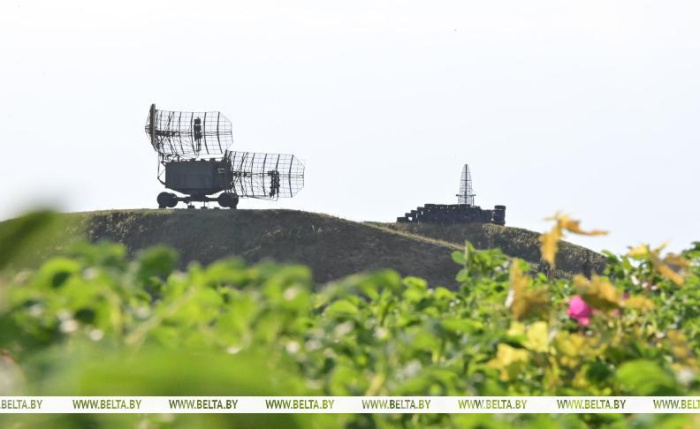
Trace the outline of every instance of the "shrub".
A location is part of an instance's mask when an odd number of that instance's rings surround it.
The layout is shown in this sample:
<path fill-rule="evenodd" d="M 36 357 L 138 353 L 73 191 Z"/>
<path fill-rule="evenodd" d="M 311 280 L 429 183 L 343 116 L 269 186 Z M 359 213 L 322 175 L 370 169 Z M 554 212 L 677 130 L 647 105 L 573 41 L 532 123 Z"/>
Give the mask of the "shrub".
<path fill-rule="evenodd" d="M 2 364 L 0 368 L 0 395 L 339 395 L 698 395 L 699 389 L 697 354 L 699 348 L 700 244 L 680 255 L 662 255 L 662 250 L 641 246 L 622 256 L 607 254 L 608 266 L 603 276 L 548 279 L 543 273 L 534 275 L 526 262 L 508 259 L 499 250 L 477 251 L 467 243 L 463 252 L 454 252 L 461 289 L 430 288 L 424 280 L 387 271 L 355 275 L 318 288 L 306 267 L 265 264 L 250 266 L 232 258 L 203 267 L 193 263 L 184 273 L 176 270 L 177 255 L 170 249 L 155 246 L 130 260 L 123 245 L 106 243 L 91 245 L 84 243 L 72 246 L 63 256 L 51 259 L 32 272 L 20 272 L 0 288 L 5 297 L 0 310 Z M 637 427 L 684 424 L 693 425 L 692 417 L 655 415 L 651 417 L 600 414 L 567 416 L 509 415 L 293 415 L 204 415 L 150 416 L 114 415 L 25 416 L 28 423 L 73 426 L 140 422 L 147 426 L 207 424 L 216 426 L 271 425 L 329 427 L 460 425 L 491 427 L 558 425 L 578 426 L 612 424 Z M 558 216 L 555 241 L 545 235 L 542 246 L 550 246 L 566 233 L 581 229 Z"/>

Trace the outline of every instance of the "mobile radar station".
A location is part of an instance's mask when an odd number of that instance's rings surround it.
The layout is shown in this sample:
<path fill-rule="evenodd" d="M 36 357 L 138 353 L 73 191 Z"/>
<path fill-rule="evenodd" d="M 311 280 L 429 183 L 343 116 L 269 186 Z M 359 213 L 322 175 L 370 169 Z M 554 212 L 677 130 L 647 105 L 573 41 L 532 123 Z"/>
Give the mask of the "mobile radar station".
<path fill-rule="evenodd" d="M 221 207 L 236 209 L 241 198 L 251 198 L 272 200 L 294 197 L 304 187 L 304 165 L 292 154 L 257 153 L 228 150 L 233 143 L 231 122 L 220 112 L 189 112 L 158 110 L 154 103 L 150 108 L 145 128 L 151 143 L 159 158 L 157 178 L 168 189 L 179 193 L 161 192 L 157 198 L 159 208 L 174 207 L 181 201 L 191 208 L 194 202 L 201 202 L 205 208 L 208 202 L 216 201 Z"/>

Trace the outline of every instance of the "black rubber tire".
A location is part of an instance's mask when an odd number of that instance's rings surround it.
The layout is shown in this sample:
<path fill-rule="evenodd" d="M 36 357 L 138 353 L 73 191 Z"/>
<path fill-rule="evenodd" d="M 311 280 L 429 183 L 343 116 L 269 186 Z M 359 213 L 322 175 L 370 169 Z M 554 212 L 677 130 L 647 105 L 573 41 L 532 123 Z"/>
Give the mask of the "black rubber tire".
<path fill-rule="evenodd" d="M 217 201 L 220 206 L 229 208 L 236 209 L 239 201 L 239 197 L 237 195 L 229 193 L 222 193 L 217 197 Z"/>
<path fill-rule="evenodd" d="M 174 194 L 167 192 L 162 192 L 157 196 L 157 200 L 159 208 L 174 207 L 177 205 L 177 198 Z"/>
<path fill-rule="evenodd" d="M 228 208 L 232 202 L 232 195 L 227 193 L 222 193 L 217 197 L 217 201 L 220 207 Z"/>

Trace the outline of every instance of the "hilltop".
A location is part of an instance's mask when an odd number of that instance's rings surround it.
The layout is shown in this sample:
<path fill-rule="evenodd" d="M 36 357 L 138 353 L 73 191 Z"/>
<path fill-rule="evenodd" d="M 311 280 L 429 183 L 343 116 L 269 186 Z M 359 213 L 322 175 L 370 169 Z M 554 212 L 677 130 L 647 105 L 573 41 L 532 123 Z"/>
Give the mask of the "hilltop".
<path fill-rule="evenodd" d="M 324 282 L 364 271 L 392 268 L 404 275 L 413 275 L 430 280 L 433 285 L 456 286 L 454 278 L 458 268 L 451 259 L 450 254 L 459 247 L 453 244 L 422 237 L 418 237 L 321 214 L 289 210 L 122 210 L 74 214 L 68 216 L 78 216 L 80 227 L 91 241 L 106 239 L 125 244 L 131 253 L 155 244 L 167 244 L 179 252 L 183 266 L 194 260 L 206 264 L 225 257 L 236 256 L 252 263 L 267 259 L 285 263 L 299 263 L 311 267 L 315 281 Z"/>
<path fill-rule="evenodd" d="M 455 276 L 459 268 L 455 265 L 450 256 L 453 251 L 462 249 L 466 239 L 479 248 L 500 247 L 506 254 L 537 263 L 539 259 L 536 233 L 522 229 L 492 225 L 456 225 L 452 226 L 364 223 L 354 222 L 327 215 L 291 210 L 111 210 L 60 215 L 72 225 L 66 232 L 72 238 L 84 237 L 91 241 L 110 240 L 124 244 L 131 254 L 150 246 L 163 243 L 179 251 L 182 267 L 193 261 L 206 264 L 225 257 L 239 257 L 250 263 L 268 259 L 284 263 L 299 263 L 311 267 L 316 282 L 325 282 L 359 272 L 388 268 L 394 269 L 403 275 L 412 275 L 427 279 L 432 286 L 457 287 Z M 603 257 L 587 249 L 564 243 L 561 250 L 561 269 L 566 273 L 587 271 L 587 263 L 596 270 L 604 265 Z"/>
<path fill-rule="evenodd" d="M 523 259 L 536 265 L 540 263 L 540 252 L 539 233 L 520 228 L 502 226 L 491 224 L 468 224 L 446 225 L 402 223 L 370 223 L 376 226 L 420 237 L 430 238 L 462 246 L 465 241 L 469 241 L 478 249 L 500 248 L 505 254 Z M 602 272 L 606 264 L 604 256 L 587 248 L 562 241 L 556 258 L 557 274 L 565 276 L 575 273 L 582 273 L 588 275 Z"/>

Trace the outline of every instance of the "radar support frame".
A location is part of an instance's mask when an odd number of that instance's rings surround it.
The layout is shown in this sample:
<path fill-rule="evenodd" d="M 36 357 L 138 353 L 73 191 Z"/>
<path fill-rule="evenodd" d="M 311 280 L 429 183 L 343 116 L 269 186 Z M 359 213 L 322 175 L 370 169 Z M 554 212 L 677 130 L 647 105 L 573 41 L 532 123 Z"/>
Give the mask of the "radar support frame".
<path fill-rule="evenodd" d="M 206 202 L 217 201 L 221 207 L 236 208 L 241 197 L 272 200 L 294 197 L 304 186 L 304 164 L 292 154 L 281 154 L 233 151 L 228 150 L 233 143 L 231 122 L 219 112 L 185 112 L 158 110 L 154 103 L 150 108 L 145 130 L 159 158 L 157 178 L 166 188 L 178 192 L 183 196 L 164 191 L 157 197 L 159 208 L 174 207 L 180 202 L 184 202 L 191 208 L 193 202 Z"/>

